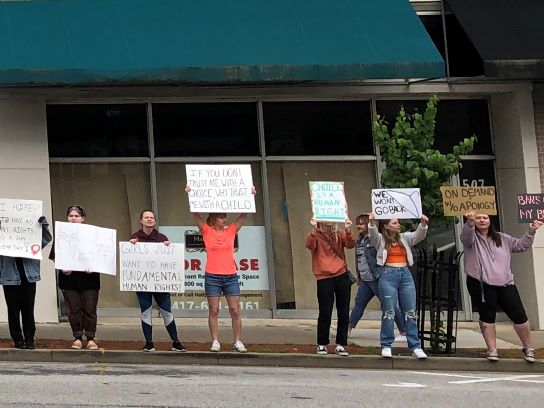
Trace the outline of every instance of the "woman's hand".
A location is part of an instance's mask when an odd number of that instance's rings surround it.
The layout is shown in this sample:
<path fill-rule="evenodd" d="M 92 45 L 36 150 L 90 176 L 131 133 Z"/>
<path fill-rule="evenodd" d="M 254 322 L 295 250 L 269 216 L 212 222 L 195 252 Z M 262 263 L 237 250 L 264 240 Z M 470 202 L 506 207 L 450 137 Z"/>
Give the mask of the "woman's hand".
<path fill-rule="evenodd" d="M 190 186 L 188 184 L 184 187 L 186 188 L 184 189 L 186 193 L 189 193 L 191 190 Z"/>
<path fill-rule="evenodd" d="M 314 229 L 317 229 L 317 221 L 313 218 L 310 219 L 310 224 L 312 225 Z"/>
<path fill-rule="evenodd" d="M 530 224 L 530 229 L 534 231 L 538 230 L 538 229 L 544 225 L 543 221 L 535 220 Z"/>
<path fill-rule="evenodd" d="M 139 241 L 138 240 L 137 238 L 132 238 L 134 239 L 130 239 L 129 242 L 133 244 L 135 244 Z"/>
<path fill-rule="evenodd" d="M 70 270 L 62 270 L 62 272 L 63 274 L 68 276 L 71 275 L 72 271 Z"/>
<path fill-rule="evenodd" d="M 84 271 L 88 274 L 94 273 L 91 271 L 92 270 L 87 269 Z"/>
<path fill-rule="evenodd" d="M 424 225 L 427 225 L 429 221 L 429 218 L 427 216 L 423 215 L 422 216 L 420 220 L 420 223 Z"/>
<path fill-rule="evenodd" d="M 475 217 L 476 213 L 474 211 L 470 211 L 470 212 L 465 213 L 464 217 L 466 218 L 469 225 L 473 226 L 475 223 Z"/>
<path fill-rule="evenodd" d="M 163 244 L 167 246 L 169 246 L 171 242 L 167 240 L 168 241 L 163 241 Z"/>
<path fill-rule="evenodd" d="M 352 221 L 348 218 L 346 218 L 345 223 L 345 228 L 346 230 L 350 230 L 350 229 L 352 225 Z"/>
<path fill-rule="evenodd" d="M 257 191 L 254 185 L 253 187 L 252 185 L 251 190 L 251 194 L 256 195 L 257 193 Z"/>

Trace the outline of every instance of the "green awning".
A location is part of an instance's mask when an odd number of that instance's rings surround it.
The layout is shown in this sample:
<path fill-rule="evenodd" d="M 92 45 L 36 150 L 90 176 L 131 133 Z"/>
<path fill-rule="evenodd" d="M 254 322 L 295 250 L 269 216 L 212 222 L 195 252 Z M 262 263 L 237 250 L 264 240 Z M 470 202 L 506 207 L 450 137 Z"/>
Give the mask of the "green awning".
<path fill-rule="evenodd" d="M 375 79 L 435 78 L 444 76 L 444 63 L 408 0 L 128 0 L 30 0 L 30 1 L 0 1 L 0 85 L 64 85 L 151 84 L 217 82 L 221 83 L 244 82 L 328 81 Z"/>

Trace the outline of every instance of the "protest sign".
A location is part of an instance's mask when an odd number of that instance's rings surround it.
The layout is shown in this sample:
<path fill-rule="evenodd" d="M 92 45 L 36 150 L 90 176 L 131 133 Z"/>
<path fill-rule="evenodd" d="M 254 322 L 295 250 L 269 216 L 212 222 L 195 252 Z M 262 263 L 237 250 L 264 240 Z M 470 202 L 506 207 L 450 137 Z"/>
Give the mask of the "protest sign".
<path fill-rule="evenodd" d="M 78 271 L 89 271 L 102 273 L 112 275 L 116 275 L 116 230 L 85 224 L 61 222 L 56 221 L 55 226 L 55 269 Z"/>
<path fill-rule="evenodd" d="M 309 183 L 312 209 L 313 218 L 317 221 L 336 222 L 344 222 L 348 218 L 347 209 L 347 205 L 344 192 L 344 182 L 320 181 L 310 181 Z"/>
<path fill-rule="evenodd" d="M 185 251 L 184 244 L 178 244 L 172 243 L 167 246 L 163 243 L 146 243 L 144 242 L 133 244 L 129 242 L 119 242 L 120 266 L 120 291 L 127 291 L 179 293 L 184 293 L 184 253 Z"/>
<path fill-rule="evenodd" d="M 234 164 L 230 165 L 186 165 L 187 183 L 191 189 L 188 194 L 191 213 L 192 212 L 239 213 L 252 213 L 256 212 L 254 195 L 252 193 L 253 182 L 251 171 L 251 166 L 248 164 Z"/>
<path fill-rule="evenodd" d="M 38 221 L 42 215 L 42 201 L 28 200 L 8 199 L 0 198 L 0 255 L 15 257 L 21 257 L 42 260 L 42 227 Z"/>
<path fill-rule="evenodd" d="M 491 215 L 497 215 L 495 196 L 495 188 L 491 186 L 473 187 L 464 187 L 442 186 L 440 188 L 442 195 L 444 216 L 452 216 L 463 215 L 468 212 L 473 211 L 484 214 Z"/>
<path fill-rule="evenodd" d="M 518 194 L 517 198 L 518 200 L 518 219 L 519 223 L 530 223 L 536 220 L 544 221 L 544 194 L 531 194 L 525 193 L 523 194 Z"/>
<path fill-rule="evenodd" d="M 402 219 L 419 219 L 422 215 L 421 197 L 419 188 L 387 188 L 383 189 L 373 189 L 371 194 L 372 206 L 372 211 L 375 213 L 376 219 L 389 219 L 393 218 Z"/>

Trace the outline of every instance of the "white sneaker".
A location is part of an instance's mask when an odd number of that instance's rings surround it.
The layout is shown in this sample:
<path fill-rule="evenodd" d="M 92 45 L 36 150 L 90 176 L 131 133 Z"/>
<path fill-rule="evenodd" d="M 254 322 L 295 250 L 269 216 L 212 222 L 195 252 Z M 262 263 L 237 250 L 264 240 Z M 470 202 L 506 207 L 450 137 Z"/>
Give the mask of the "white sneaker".
<path fill-rule="evenodd" d="M 385 358 L 392 358 L 392 352 L 391 348 L 387 347 L 383 348 L 382 348 L 381 352 L 381 356 Z"/>
<path fill-rule="evenodd" d="M 326 346 L 322 345 L 318 345 L 316 353 L 320 355 L 326 355 L 328 352 Z"/>
<path fill-rule="evenodd" d="M 335 353 L 339 356 L 348 356 L 349 354 L 347 350 L 342 346 L 341 345 L 337 345 L 335 349 Z"/>
<path fill-rule="evenodd" d="M 394 341 L 397 342 L 405 342 L 407 341 L 407 337 L 404 335 L 400 335 L 396 336 Z"/>
<path fill-rule="evenodd" d="M 233 350 L 238 352 L 243 353 L 247 351 L 246 347 L 244 345 L 241 341 L 237 340 L 233 345 Z"/>
<path fill-rule="evenodd" d="M 221 350 L 221 346 L 218 340 L 213 340 L 212 345 L 210 349 L 210 351 L 215 352 L 219 352 Z"/>
<path fill-rule="evenodd" d="M 420 348 L 414 348 L 412 352 L 412 356 L 417 358 L 420 359 L 426 359 L 427 357 L 426 353 Z"/>

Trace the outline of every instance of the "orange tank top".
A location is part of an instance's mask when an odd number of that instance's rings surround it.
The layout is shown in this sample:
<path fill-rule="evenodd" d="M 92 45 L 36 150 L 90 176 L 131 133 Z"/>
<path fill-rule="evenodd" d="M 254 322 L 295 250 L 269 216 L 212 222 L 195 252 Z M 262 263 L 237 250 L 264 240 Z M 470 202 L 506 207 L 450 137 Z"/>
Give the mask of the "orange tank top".
<path fill-rule="evenodd" d="M 390 248 L 387 255 L 386 264 L 396 264 L 407 263 L 407 253 L 405 248 L 401 245 L 397 244 L 393 244 Z"/>

